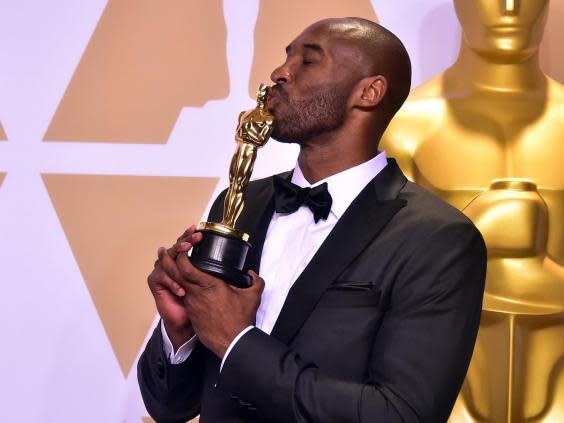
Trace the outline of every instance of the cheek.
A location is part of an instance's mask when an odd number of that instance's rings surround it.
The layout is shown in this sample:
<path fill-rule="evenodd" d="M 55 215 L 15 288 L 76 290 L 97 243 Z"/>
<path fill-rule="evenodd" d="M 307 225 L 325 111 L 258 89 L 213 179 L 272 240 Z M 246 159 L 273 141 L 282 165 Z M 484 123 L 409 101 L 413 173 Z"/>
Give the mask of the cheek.
<path fill-rule="evenodd" d="M 479 4 L 473 1 L 465 1 L 465 4 L 457 9 L 458 18 L 461 24 L 465 39 L 471 46 L 480 47 L 487 45 L 487 28 L 494 25 L 497 17 L 499 17 L 499 13 L 495 13 L 487 5 Z M 488 0 L 492 3 L 497 3 L 497 1 Z"/>
<path fill-rule="evenodd" d="M 481 12 L 479 9 L 483 7 L 476 1 L 470 0 L 455 0 L 455 11 L 458 18 L 465 32 L 472 29 L 483 25 L 483 16 L 487 16 L 487 13 Z"/>
<path fill-rule="evenodd" d="M 327 70 L 314 69 L 317 67 L 321 67 L 323 65 L 310 65 L 310 67 L 296 74 L 293 85 L 289 92 L 289 100 L 294 104 L 295 104 L 301 101 L 310 99 L 319 93 L 322 92 L 335 83 L 335 79 L 343 72 L 334 72 L 333 74 L 329 74 Z"/>
<path fill-rule="evenodd" d="M 537 0 L 535 1 L 521 2 L 522 9 L 520 12 L 521 21 L 523 26 L 530 28 L 532 40 L 540 43 L 544 30 L 545 25 L 547 21 L 549 9 L 548 2 L 541 0 Z"/>

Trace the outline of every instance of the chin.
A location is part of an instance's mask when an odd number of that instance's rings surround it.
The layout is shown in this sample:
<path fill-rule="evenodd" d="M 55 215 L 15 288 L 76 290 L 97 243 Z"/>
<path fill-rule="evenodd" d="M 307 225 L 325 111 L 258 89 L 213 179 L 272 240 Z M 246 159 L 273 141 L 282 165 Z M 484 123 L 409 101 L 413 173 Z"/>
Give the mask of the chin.
<path fill-rule="evenodd" d="M 296 144 L 301 145 L 301 141 L 298 140 L 293 137 L 289 134 L 282 134 L 274 132 L 271 136 L 271 138 L 278 142 L 286 144 Z"/>
<path fill-rule="evenodd" d="M 479 55 L 493 62 L 500 63 L 518 63 L 526 61 L 538 51 L 538 46 L 532 45 L 531 41 L 529 37 L 519 36 L 496 36 L 490 38 L 486 44 L 477 48 L 471 48 Z"/>
<path fill-rule="evenodd" d="M 301 139 L 300 134 L 296 130 L 297 124 L 290 119 L 284 119 L 280 116 L 277 116 L 273 113 L 275 117 L 276 121 L 272 134 L 271 133 L 271 138 L 277 141 L 282 143 L 295 144 L 301 144 Z"/>

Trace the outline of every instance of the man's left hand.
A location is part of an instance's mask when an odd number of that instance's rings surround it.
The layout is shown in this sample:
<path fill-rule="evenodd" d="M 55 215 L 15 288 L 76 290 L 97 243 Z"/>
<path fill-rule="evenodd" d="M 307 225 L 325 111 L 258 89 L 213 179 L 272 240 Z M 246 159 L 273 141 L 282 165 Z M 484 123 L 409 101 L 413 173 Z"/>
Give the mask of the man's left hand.
<path fill-rule="evenodd" d="M 203 272 L 193 266 L 186 253 L 180 252 L 176 258 L 176 262 L 183 278 L 186 282 L 182 282 L 183 287 L 186 291 L 185 305 L 198 339 L 209 349 L 222 359 L 231 343 L 240 332 L 247 327 L 255 324 L 256 313 L 261 301 L 261 295 L 264 288 L 264 280 L 250 270 L 249 275 L 252 279 L 252 286 L 248 288 L 238 288 L 228 284 L 218 278 Z"/>

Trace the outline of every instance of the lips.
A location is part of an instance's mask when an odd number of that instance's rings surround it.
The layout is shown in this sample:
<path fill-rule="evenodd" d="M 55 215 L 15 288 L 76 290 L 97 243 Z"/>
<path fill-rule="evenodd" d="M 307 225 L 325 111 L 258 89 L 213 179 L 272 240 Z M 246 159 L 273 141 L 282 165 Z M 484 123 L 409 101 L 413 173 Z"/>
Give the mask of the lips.
<path fill-rule="evenodd" d="M 267 106 L 270 111 L 272 111 L 273 107 L 275 107 L 275 105 L 277 101 L 277 99 L 274 93 L 271 93 L 267 99 Z"/>
<path fill-rule="evenodd" d="M 523 32 L 523 27 L 516 25 L 496 25 L 491 27 L 490 28 L 490 29 L 496 32 L 501 33 L 508 33 Z"/>
<path fill-rule="evenodd" d="M 274 85 L 272 88 L 271 92 L 267 100 L 267 106 L 271 111 L 275 108 L 277 104 L 279 104 L 282 98 L 286 97 L 286 93 L 283 91 L 282 87 L 278 85 Z"/>

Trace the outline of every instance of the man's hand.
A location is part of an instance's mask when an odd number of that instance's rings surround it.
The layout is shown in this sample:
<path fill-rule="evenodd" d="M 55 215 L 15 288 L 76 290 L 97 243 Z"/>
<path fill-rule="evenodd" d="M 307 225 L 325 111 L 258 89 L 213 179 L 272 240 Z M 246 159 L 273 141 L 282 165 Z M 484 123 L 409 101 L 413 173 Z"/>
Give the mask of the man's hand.
<path fill-rule="evenodd" d="M 158 251 L 158 259 L 152 272 L 148 278 L 148 285 L 154 297 L 157 309 L 164 322 L 167 332 L 175 350 L 195 334 L 185 304 L 186 291 L 179 283 L 182 279 L 174 259 L 179 255 L 185 255 L 202 237 L 201 233 L 194 233 L 197 227 L 193 226 L 184 232 L 175 245 L 167 250 L 162 246 Z"/>
<path fill-rule="evenodd" d="M 186 254 L 179 254 L 175 260 L 180 273 L 182 287 L 187 291 L 184 299 L 185 311 L 190 317 L 192 326 L 201 342 L 222 359 L 227 349 L 235 337 L 245 328 L 255 323 L 256 312 L 260 304 L 262 292 L 264 288 L 264 281 L 255 272 L 249 271 L 253 283 L 251 287 L 243 289 L 232 286 L 220 279 L 200 271 L 191 264 Z"/>

